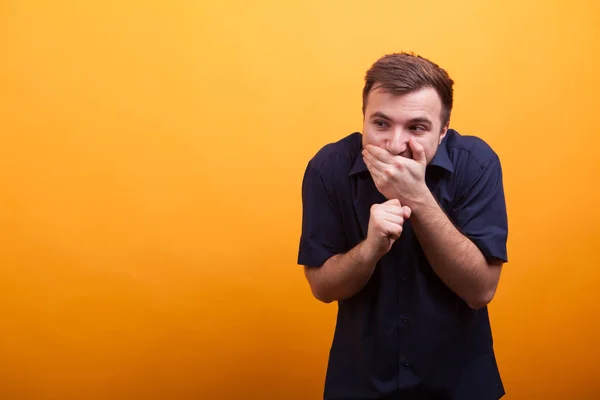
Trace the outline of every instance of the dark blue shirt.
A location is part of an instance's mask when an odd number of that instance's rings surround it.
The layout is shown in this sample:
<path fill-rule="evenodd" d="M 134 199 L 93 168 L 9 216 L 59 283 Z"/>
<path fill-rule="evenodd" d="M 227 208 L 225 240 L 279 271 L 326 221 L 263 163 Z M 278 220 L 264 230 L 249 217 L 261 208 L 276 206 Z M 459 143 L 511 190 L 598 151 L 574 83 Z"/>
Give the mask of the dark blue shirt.
<path fill-rule="evenodd" d="M 377 264 L 371 278 L 362 290 L 352 297 L 338 302 L 337 322 L 328 364 L 324 394 L 324 399 L 414 399 L 497 400 L 505 394 L 496 362 L 487 307 L 473 310 L 440 280 L 428 262 L 408 219 L 404 224 L 402 234 L 389 251 Z M 308 163 L 302 185 L 303 215 L 298 264 L 319 268 L 330 256 L 347 252 L 366 238 L 371 205 L 388 201 L 376 188 L 361 155 L 362 135 L 358 132 L 323 147 Z M 426 183 L 442 208 L 460 232 L 473 241 L 487 258 L 507 261 L 506 245 L 508 230 L 500 161 L 494 151 L 481 139 L 449 130 L 426 170 Z"/>

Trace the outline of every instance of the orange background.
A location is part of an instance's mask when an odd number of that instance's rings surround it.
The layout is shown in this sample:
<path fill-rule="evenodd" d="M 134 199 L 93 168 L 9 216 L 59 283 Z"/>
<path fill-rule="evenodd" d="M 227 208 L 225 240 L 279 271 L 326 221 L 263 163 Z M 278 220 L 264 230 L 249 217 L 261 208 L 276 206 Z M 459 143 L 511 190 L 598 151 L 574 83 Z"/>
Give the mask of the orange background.
<path fill-rule="evenodd" d="M 61 1 L 55 2 L 5 0 L 0 3 L 0 399 L 318 399 L 321 394 L 336 308 L 313 300 L 296 259 L 300 225 L 300 184 L 307 160 L 324 144 L 361 129 L 361 93 L 364 72 L 381 54 L 404 50 L 415 51 L 443 65 L 457 82 L 452 128 L 481 136 L 497 150 L 503 163 L 510 224 L 509 258 L 496 298 L 490 306 L 498 358 L 509 399 L 600 399 L 597 362 L 600 358 L 598 238 L 598 180 L 599 7 L 595 1 L 365 1 L 315 0 L 286 4 L 280 1 Z"/>

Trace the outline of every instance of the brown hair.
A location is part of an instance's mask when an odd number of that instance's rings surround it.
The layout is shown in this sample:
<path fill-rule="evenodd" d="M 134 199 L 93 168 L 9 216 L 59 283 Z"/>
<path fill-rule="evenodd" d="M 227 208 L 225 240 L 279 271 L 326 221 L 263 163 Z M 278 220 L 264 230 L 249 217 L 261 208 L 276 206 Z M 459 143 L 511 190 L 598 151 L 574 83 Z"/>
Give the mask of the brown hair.
<path fill-rule="evenodd" d="M 453 105 L 453 81 L 446 72 L 436 64 L 420 56 L 410 53 L 392 53 L 384 56 L 375 62 L 367 72 L 365 78 L 365 85 L 363 91 L 363 116 L 366 110 L 368 96 L 371 90 L 380 88 L 387 92 L 400 95 L 419 90 L 428 87 L 434 88 L 440 97 L 442 104 L 442 112 L 441 119 L 443 127 L 448 123 Z"/>

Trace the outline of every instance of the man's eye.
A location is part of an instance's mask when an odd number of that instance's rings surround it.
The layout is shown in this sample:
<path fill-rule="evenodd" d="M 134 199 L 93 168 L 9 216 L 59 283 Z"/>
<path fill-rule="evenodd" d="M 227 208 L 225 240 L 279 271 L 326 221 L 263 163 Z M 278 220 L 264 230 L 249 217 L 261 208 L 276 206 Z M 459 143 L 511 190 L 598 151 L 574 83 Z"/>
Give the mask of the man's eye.
<path fill-rule="evenodd" d="M 426 131 L 426 128 L 422 125 L 418 125 L 410 127 L 411 130 L 416 131 Z"/>
<path fill-rule="evenodd" d="M 388 126 L 387 122 L 381 120 L 378 120 L 374 121 L 374 124 L 378 127 L 383 128 Z"/>

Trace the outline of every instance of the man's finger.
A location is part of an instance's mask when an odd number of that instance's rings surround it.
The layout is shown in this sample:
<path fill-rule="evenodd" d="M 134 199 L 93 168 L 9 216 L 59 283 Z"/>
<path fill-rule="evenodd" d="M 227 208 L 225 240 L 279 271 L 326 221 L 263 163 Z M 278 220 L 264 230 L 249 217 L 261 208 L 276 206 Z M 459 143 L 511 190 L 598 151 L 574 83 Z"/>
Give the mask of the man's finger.
<path fill-rule="evenodd" d="M 395 240 L 397 240 L 401 235 L 403 229 L 401 224 L 393 223 L 394 222 L 385 221 L 383 225 L 383 227 L 387 233 L 387 236 Z"/>
<path fill-rule="evenodd" d="M 386 213 L 382 215 L 385 220 L 396 224 L 402 225 L 404 221 L 404 217 L 403 216 L 398 214 L 399 213 L 394 213 L 386 212 Z"/>
<path fill-rule="evenodd" d="M 413 155 L 413 159 L 423 165 L 426 165 L 427 162 L 426 159 L 424 148 L 416 139 L 412 138 L 409 141 L 409 145 L 412 151 Z"/>
<path fill-rule="evenodd" d="M 402 210 L 404 214 L 404 219 L 409 219 L 412 213 L 412 210 L 407 206 L 402 206 Z"/>
<path fill-rule="evenodd" d="M 373 157 L 387 164 L 391 163 L 393 160 L 393 155 L 387 151 L 379 147 L 372 145 L 367 145 L 365 149 L 367 153 L 371 154 Z"/>
<path fill-rule="evenodd" d="M 365 164 L 367 164 L 371 166 L 371 168 L 377 169 L 379 171 L 384 171 L 387 165 L 386 163 L 376 157 L 371 153 L 365 150 L 363 153 L 363 157 L 365 161 Z"/>

